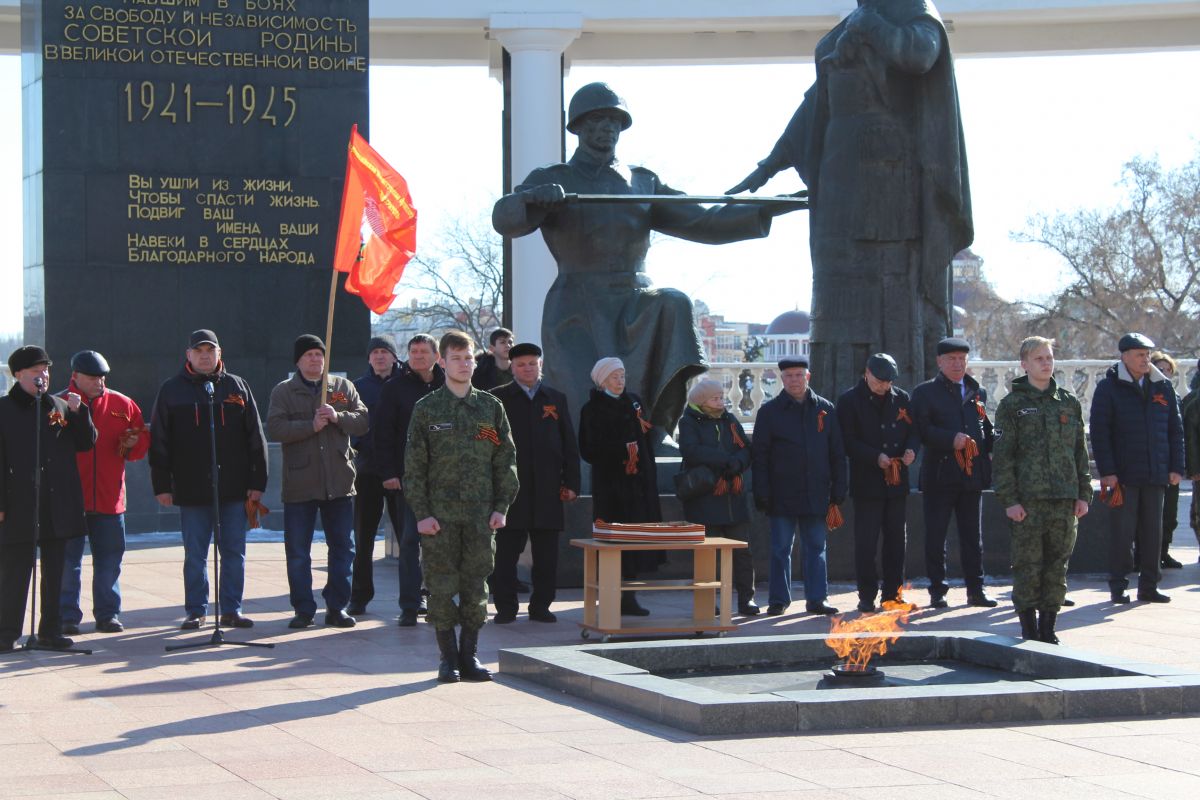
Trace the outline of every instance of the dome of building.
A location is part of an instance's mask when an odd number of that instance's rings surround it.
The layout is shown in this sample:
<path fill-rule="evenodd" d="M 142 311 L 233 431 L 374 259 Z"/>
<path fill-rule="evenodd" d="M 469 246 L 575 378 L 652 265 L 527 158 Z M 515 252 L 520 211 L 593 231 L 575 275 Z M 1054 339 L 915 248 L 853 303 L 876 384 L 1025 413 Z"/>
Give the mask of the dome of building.
<path fill-rule="evenodd" d="M 811 321 L 808 313 L 798 310 L 792 310 L 779 315 L 767 326 L 766 335 L 791 335 L 809 333 L 811 326 Z"/>

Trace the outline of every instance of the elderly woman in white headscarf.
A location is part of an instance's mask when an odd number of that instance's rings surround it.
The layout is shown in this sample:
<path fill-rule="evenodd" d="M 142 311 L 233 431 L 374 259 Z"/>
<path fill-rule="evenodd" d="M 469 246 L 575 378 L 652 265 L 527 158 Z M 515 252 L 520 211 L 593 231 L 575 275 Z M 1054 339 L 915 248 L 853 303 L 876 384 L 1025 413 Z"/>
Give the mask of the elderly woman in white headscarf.
<path fill-rule="evenodd" d="M 598 360 L 590 373 L 594 386 L 580 413 L 579 440 L 581 457 L 591 465 L 591 480 L 594 518 L 609 522 L 656 522 L 661 520 L 655 463 L 649 433 L 651 426 L 639 397 L 625 390 L 626 377 L 624 365 L 619 358 L 608 357 Z M 666 559 L 660 550 L 623 553 L 622 570 L 625 579 L 635 578 L 639 572 L 655 568 Z M 622 614 L 643 616 L 650 613 L 639 605 L 634 592 L 622 592 Z"/>
<path fill-rule="evenodd" d="M 705 525 L 707 536 L 749 541 L 750 517 L 748 502 L 750 454 L 747 437 L 741 423 L 726 408 L 724 387 L 716 380 L 705 378 L 694 383 L 688 394 L 688 403 L 679 422 L 678 441 L 682 458 L 681 471 L 698 473 L 690 483 L 694 493 L 680 492 L 685 517 L 688 521 Z M 754 570 L 749 548 L 733 551 L 733 581 L 739 613 L 746 616 L 758 615 L 759 608 L 754 601 Z"/>

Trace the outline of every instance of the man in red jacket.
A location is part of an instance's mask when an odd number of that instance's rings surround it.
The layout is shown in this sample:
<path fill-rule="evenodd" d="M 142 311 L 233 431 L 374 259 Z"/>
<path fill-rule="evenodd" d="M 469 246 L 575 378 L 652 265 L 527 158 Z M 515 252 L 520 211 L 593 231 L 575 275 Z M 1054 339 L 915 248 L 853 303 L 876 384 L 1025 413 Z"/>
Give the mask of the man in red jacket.
<path fill-rule="evenodd" d="M 76 455 L 81 482 L 87 526 L 87 539 L 92 555 L 92 576 L 93 614 L 98 632 L 117 633 L 124 629 L 119 619 L 121 599 L 119 579 L 125 546 L 124 514 L 126 507 L 125 462 L 140 460 L 146 456 L 151 441 L 141 410 L 131 398 L 107 388 L 106 379 L 110 369 L 106 359 L 96 351 L 84 350 L 71 358 L 71 384 L 60 396 L 75 392 L 90 409 L 97 436 L 94 448 Z M 84 538 L 67 540 L 61 596 L 62 629 L 65 635 L 78 634 L 81 621 L 81 567 Z"/>

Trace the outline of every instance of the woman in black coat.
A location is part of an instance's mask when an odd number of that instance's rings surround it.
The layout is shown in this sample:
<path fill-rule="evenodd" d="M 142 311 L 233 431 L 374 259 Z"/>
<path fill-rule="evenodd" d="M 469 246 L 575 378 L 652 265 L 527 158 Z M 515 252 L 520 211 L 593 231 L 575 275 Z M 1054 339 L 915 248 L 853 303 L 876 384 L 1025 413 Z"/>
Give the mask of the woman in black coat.
<path fill-rule="evenodd" d="M 581 410 L 579 436 L 581 458 L 591 465 L 593 517 L 606 522 L 655 522 L 662 520 L 654 455 L 649 434 L 650 426 L 638 396 L 625 392 L 625 368 L 618 358 L 604 358 L 597 362 L 591 373 L 595 387 Z M 663 551 L 638 551 L 623 553 L 622 572 L 624 579 L 634 579 L 640 571 L 655 569 L 666 560 Z M 644 616 L 650 613 L 639 605 L 633 592 L 622 592 L 621 614 Z"/>
<path fill-rule="evenodd" d="M 749 542 L 750 517 L 747 499 L 750 487 L 743 482 L 749 479 L 750 453 L 745 432 L 739 421 L 726 409 L 724 388 L 717 380 L 705 379 L 697 382 L 689 392 L 687 405 L 679 423 L 678 442 L 682 458 L 681 470 L 685 471 L 701 466 L 709 468 L 718 480 L 713 489 L 703 494 L 682 500 L 687 521 L 705 525 L 707 536 L 730 538 Z M 739 613 L 748 616 L 759 614 L 759 608 L 754 602 L 754 571 L 750 549 L 733 550 L 733 580 Z"/>

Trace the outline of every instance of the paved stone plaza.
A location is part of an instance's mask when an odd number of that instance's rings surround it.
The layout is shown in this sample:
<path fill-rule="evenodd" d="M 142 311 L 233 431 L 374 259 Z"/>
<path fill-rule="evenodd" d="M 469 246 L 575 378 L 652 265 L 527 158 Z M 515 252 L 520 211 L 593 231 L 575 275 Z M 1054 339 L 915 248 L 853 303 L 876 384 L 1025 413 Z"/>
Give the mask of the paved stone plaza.
<path fill-rule="evenodd" d="M 164 644 L 207 640 L 208 633 L 181 634 L 181 546 L 161 542 L 133 548 L 126 557 L 124 635 L 78 637 L 97 651 L 91 656 L 16 653 L 0 656 L 0 797 L 111 798 L 406 798 L 436 800 L 606 800 L 718 796 L 726 800 L 877 800 L 882 790 L 933 800 L 948 798 L 1193 798 L 1200 794 L 1200 717 L 1094 720 L 1076 723 L 1013 724 L 754 737 L 697 737 L 505 677 L 492 684 L 436 685 L 437 650 L 429 627 L 396 628 L 395 561 L 377 560 L 377 586 L 392 592 L 377 598 L 356 629 L 290 631 L 282 543 L 253 543 L 248 552 L 245 611 L 257 622 L 254 630 L 230 632 L 229 639 L 274 641 L 274 650 L 229 647 L 165 655 Z M 1071 596 L 1080 603 L 1060 616 L 1060 637 L 1073 648 L 1200 669 L 1200 568 L 1191 532 L 1184 527 L 1172 552 L 1187 566 L 1166 573 L 1163 587 L 1175 600 L 1170 606 L 1111 606 L 1103 581 L 1073 579 Z M 518 622 L 483 629 L 480 656 L 494 668 L 498 648 L 579 643 L 580 591 L 560 596 L 558 625 Z M 968 629 L 1018 635 L 1017 621 L 1006 601 L 997 609 L 966 609 L 962 589 L 951 591 L 951 609 L 914 615 L 913 630 Z M 828 621 L 803 614 L 745 621 L 735 635 L 824 632 Z M 685 611 L 680 593 L 645 598 L 655 612 Z M 852 609 L 853 588 L 835 585 L 831 603 Z M 1004 602 L 1008 587 L 993 587 Z"/>

